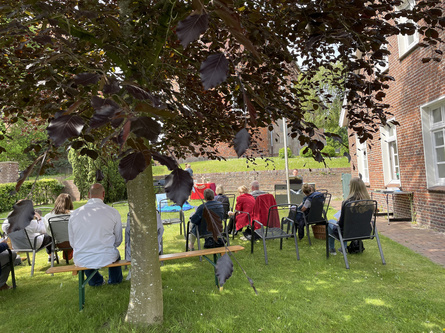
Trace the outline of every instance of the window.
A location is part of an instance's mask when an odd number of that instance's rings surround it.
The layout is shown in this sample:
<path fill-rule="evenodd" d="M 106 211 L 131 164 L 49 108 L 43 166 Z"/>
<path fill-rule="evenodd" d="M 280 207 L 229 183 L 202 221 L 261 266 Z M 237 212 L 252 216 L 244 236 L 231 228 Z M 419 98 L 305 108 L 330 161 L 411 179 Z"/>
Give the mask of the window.
<path fill-rule="evenodd" d="M 408 35 L 404 35 L 400 34 L 398 37 L 399 54 L 399 58 L 403 56 L 411 50 L 418 44 L 419 40 L 419 36 L 417 32 L 417 31 L 413 33 L 415 34 Z M 403 0 L 403 1 L 400 6 L 397 7 L 398 10 L 409 9 L 410 9 L 414 8 L 415 4 L 415 0 Z M 397 23 L 404 23 L 411 22 L 406 18 L 400 18 Z"/>
<path fill-rule="evenodd" d="M 423 142 L 426 168 L 427 186 L 429 187 L 445 185 L 445 102 L 445 96 L 437 100 L 421 107 Z"/>
<path fill-rule="evenodd" d="M 384 179 L 386 185 L 391 184 L 400 184 L 400 175 L 399 160 L 397 144 L 396 127 L 393 123 L 389 122 L 386 126 L 381 128 L 380 132 L 381 134 L 382 156 Z"/>
<path fill-rule="evenodd" d="M 357 164 L 358 170 L 362 177 L 362 179 L 365 183 L 369 183 L 369 177 L 368 160 L 366 142 L 360 143 L 360 141 L 356 135 L 357 160 Z"/>

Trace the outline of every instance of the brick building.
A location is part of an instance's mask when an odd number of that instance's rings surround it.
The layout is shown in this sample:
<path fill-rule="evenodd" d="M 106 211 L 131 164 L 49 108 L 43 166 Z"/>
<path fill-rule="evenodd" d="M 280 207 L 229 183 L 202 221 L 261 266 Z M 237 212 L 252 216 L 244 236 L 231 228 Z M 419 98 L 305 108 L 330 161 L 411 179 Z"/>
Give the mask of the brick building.
<path fill-rule="evenodd" d="M 398 122 L 401 126 L 396 126 L 390 122 L 386 127 L 380 127 L 380 133 L 375 134 L 373 141 L 360 144 L 355 135 L 350 136 L 349 144 L 352 161 L 357 168 L 350 171 L 354 177 L 360 172 L 370 190 L 396 188 L 413 193 L 413 218 L 423 226 L 445 232 L 445 74 L 445 61 L 422 63 L 421 58 L 434 56 L 432 50 L 417 46 L 421 40 L 418 34 L 393 37 L 389 42 L 388 49 L 392 52 L 388 58 L 386 71 L 396 80 L 391 82 L 384 102 L 391 105 L 390 111 L 394 116 L 390 119 Z M 410 211 L 409 195 L 393 195 L 394 202 L 390 202 L 390 210 L 393 210 L 395 215 L 409 215 Z M 340 118 L 340 126 L 347 126 L 344 113 Z M 386 211 L 386 202 L 382 208 Z M 404 5 L 411 5 L 408 1 Z M 441 38 L 445 38 L 443 31 Z"/>

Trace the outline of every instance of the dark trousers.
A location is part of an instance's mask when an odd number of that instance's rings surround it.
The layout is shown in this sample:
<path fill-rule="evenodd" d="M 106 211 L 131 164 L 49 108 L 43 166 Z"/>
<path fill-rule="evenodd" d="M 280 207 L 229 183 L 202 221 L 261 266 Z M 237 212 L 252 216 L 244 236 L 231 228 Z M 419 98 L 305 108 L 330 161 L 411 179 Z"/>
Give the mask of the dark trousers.
<path fill-rule="evenodd" d="M 46 254 L 51 254 L 51 246 L 47 246 L 47 245 L 51 244 L 52 240 L 52 237 L 47 234 L 43 234 L 43 239 L 42 244 L 39 249 L 40 249 L 46 246 L 46 252 L 48 253 Z"/>
<path fill-rule="evenodd" d="M 300 240 L 303 238 L 304 238 L 304 226 L 305 228 L 303 213 L 301 212 L 297 212 L 295 218 L 295 224 L 298 229 L 298 236 Z"/>

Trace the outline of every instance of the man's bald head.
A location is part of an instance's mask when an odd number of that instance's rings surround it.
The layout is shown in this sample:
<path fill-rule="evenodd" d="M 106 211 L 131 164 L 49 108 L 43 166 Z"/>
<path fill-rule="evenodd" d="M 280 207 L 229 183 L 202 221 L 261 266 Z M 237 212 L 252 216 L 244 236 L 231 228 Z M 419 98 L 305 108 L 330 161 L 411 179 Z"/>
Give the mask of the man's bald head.
<path fill-rule="evenodd" d="M 105 196 L 105 190 L 104 188 L 101 184 L 97 183 L 91 186 L 89 190 L 89 198 L 98 198 L 103 200 Z"/>

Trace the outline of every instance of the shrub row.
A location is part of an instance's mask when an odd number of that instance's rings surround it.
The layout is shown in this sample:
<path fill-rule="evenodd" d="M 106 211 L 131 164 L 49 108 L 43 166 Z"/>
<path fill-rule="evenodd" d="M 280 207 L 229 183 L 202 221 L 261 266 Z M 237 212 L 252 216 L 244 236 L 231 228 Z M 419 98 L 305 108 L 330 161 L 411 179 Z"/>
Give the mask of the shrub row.
<path fill-rule="evenodd" d="M 64 187 L 58 180 L 52 179 L 46 179 L 42 180 L 38 180 L 33 188 L 32 193 L 28 199 L 32 199 L 35 205 L 49 204 L 53 203 Z M 15 191 L 16 183 L 8 183 L 0 184 L 0 211 L 10 211 L 15 202 L 21 199 L 26 199 L 31 190 L 35 181 L 25 181 L 18 192 L 12 195 L 9 193 Z"/>

